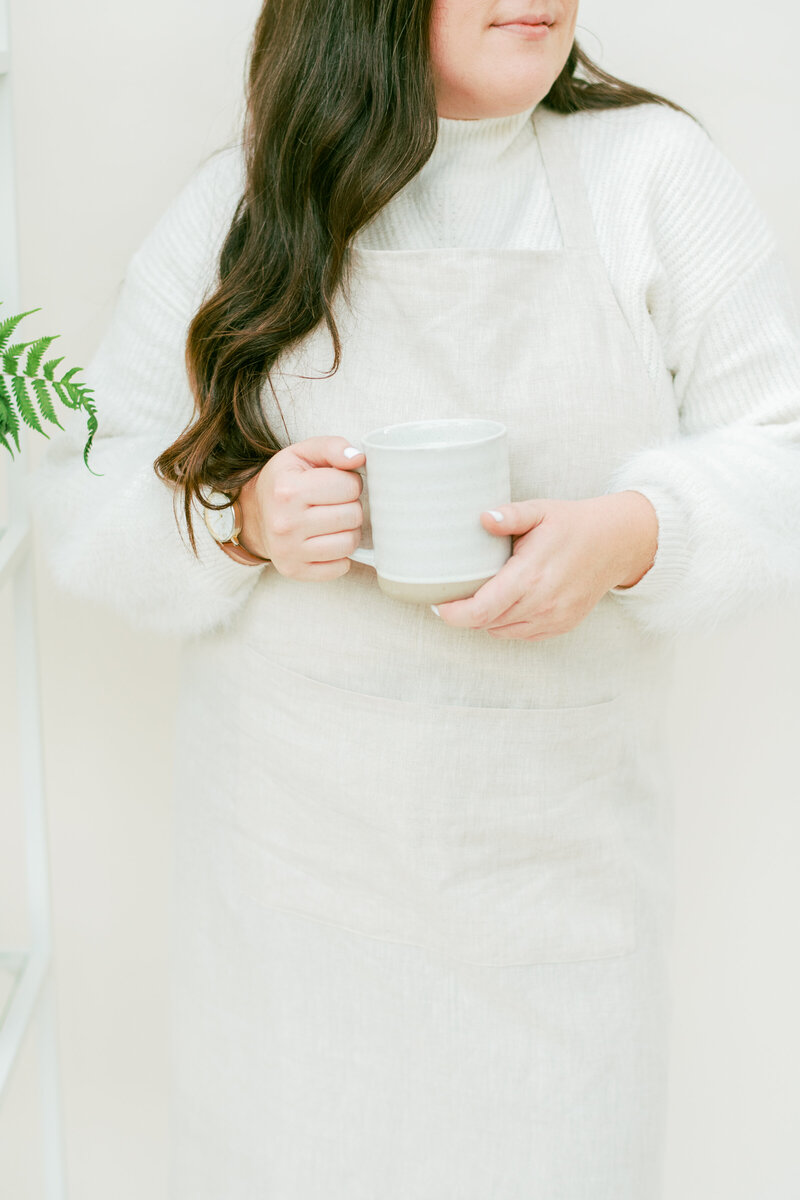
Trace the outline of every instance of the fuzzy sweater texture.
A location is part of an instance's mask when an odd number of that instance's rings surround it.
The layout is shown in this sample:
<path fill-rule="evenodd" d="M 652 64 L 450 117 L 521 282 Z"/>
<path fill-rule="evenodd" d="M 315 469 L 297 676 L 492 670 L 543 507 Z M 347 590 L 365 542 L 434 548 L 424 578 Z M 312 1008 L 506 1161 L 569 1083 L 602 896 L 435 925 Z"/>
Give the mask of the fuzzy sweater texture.
<path fill-rule="evenodd" d="M 653 378 L 670 371 L 681 431 L 674 440 L 640 450 L 609 478 L 606 491 L 640 490 L 656 509 L 660 531 L 655 562 L 638 583 L 611 592 L 643 629 L 660 635 L 710 631 L 780 596 L 800 597 L 800 332 L 789 279 L 772 233 L 744 180 L 703 129 L 685 115 L 656 105 L 570 116 L 566 124 L 579 152 L 600 248 L 619 302 Z M 82 462 L 86 426 L 67 412 L 66 431 L 53 437 L 27 485 L 46 561 L 57 584 L 74 596 L 111 607 L 137 627 L 186 638 L 229 625 L 263 575 L 277 576 L 275 565 L 249 567 L 229 559 L 208 533 L 198 507 L 194 527 L 200 556 L 193 555 L 173 490 L 154 474 L 152 462 L 189 422 L 194 408 L 183 355 L 190 318 L 215 282 L 218 256 L 243 186 L 243 153 L 237 144 L 218 152 L 197 167 L 132 257 L 123 276 L 112 315 L 82 379 L 95 389 L 99 427 L 89 460 L 98 478 Z M 356 237 L 362 246 L 386 250 L 454 246 L 560 249 L 559 228 L 528 110 L 510 116 L 469 121 L 440 117 L 436 150 L 420 171 Z"/>

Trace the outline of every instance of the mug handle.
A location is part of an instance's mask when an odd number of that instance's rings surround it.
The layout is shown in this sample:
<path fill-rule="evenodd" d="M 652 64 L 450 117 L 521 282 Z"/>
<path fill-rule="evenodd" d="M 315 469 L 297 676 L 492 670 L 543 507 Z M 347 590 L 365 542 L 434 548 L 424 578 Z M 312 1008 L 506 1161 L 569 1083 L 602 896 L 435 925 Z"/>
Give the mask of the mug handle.
<path fill-rule="evenodd" d="M 352 560 L 364 563 L 376 570 L 374 555 L 374 551 L 369 548 L 364 548 L 358 547 L 350 554 L 346 556 Z"/>
<path fill-rule="evenodd" d="M 346 556 L 352 560 L 357 561 L 376 569 L 374 549 L 362 547 L 358 547 L 350 554 Z M 366 487 L 367 482 L 366 465 L 362 468 L 354 468 L 361 476 Z"/>

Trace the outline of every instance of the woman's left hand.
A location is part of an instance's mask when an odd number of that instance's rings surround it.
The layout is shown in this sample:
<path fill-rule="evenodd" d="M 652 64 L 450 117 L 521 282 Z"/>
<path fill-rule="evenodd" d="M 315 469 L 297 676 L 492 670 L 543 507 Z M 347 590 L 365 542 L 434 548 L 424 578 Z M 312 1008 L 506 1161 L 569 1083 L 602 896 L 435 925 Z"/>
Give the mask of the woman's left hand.
<path fill-rule="evenodd" d="M 613 586 L 634 586 L 654 562 L 658 536 L 658 522 L 653 505 L 642 493 L 630 490 L 577 501 L 535 499 L 511 503 L 496 510 L 504 516 L 498 523 L 487 511 L 480 515 L 483 527 L 495 535 L 512 535 L 512 555 L 500 570 L 470 598 L 438 604 L 438 615 L 449 625 L 480 629 L 496 637 L 532 640 L 556 636 L 574 628 Z"/>

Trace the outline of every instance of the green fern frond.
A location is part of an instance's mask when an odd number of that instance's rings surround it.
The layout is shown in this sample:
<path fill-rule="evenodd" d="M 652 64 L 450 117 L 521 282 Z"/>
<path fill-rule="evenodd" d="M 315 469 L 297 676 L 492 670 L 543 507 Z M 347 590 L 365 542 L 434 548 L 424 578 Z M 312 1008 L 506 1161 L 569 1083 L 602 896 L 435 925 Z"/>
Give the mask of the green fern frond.
<path fill-rule="evenodd" d="M 55 335 L 50 337 L 41 338 L 36 341 L 31 343 L 26 362 L 25 373 L 30 376 L 34 376 L 39 367 L 46 348 L 60 335 Z"/>
<path fill-rule="evenodd" d="M 20 375 L 14 375 L 11 379 L 13 393 L 16 399 L 19 412 L 24 422 L 30 427 L 41 433 L 44 432 L 33 404 L 28 394 L 24 377 Z"/>
<path fill-rule="evenodd" d="M 67 390 L 61 381 L 54 381 L 49 381 L 59 399 L 65 407 L 72 409 L 76 408 L 76 403 L 73 397 Z"/>
<path fill-rule="evenodd" d="M 0 353 L 0 360 L 2 360 L 4 371 L 9 374 L 16 374 L 18 371 L 18 361 L 27 343 L 19 343 Z"/>
<path fill-rule="evenodd" d="M 85 464 L 90 470 L 88 462 L 88 456 L 98 425 L 94 406 L 91 401 L 86 401 L 85 406 L 89 415 L 87 418 L 87 426 L 89 433 L 89 437 L 84 449 L 83 457 Z"/>
<path fill-rule="evenodd" d="M 89 465 L 88 456 L 98 425 L 92 388 L 73 378 L 83 368 L 73 367 L 58 380 L 54 378 L 56 368 L 64 357 L 49 360 L 42 368 L 41 361 L 48 347 L 60 334 L 8 345 L 12 333 L 24 317 L 41 310 L 33 309 L 0 321 L 0 442 L 13 458 L 14 454 L 10 438 L 19 453 L 20 418 L 25 425 L 50 438 L 43 425 L 43 420 L 64 429 L 57 417 L 50 392 L 67 407 L 74 410 L 82 409 L 86 417 L 88 438 L 83 451 L 83 461 L 92 474 L 98 475 Z M 21 355 L 27 349 L 24 371 L 20 365 Z M 28 384 L 32 389 L 38 408 L 28 389 Z"/>
<path fill-rule="evenodd" d="M 47 381 L 41 378 L 32 378 L 31 383 L 38 401 L 39 407 L 43 417 L 63 430 L 64 428 L 58 420 L 55 410 L 47 390 Z"/>
<path fill-rule="evenodd" d="M 72 407 L 79 407 L 83 396 L 83 390 L 80 384 L 76 384 L 66 381 L 66 375 L 59 381 L 73 401 Z"/>
<path fill-rule="evenodd" d="M 45 378 L 52 380 L 55 368 L 62 361 L 64 356 L 60 357 L 60 358 L 49 360 L 45 365 L 43 369 L 43 374 Z"/>
<path fill-rule="evenodd" d="M 24 317 L 41 309 L 34 309 L 9 318 L 0 324 L 0 351 L 4 348 L 9 338 L 11 333 Z"/>
<path fill-rule="evenodd" d="M 0 373 L 0 432 L 4 435 L 10 433 L 14 440 L 18 453 L 20 449 L 19 436 L 19 424 L 4 377 Z M 8 444 L 4 436 L 4 443 L 8 448 Z"/>

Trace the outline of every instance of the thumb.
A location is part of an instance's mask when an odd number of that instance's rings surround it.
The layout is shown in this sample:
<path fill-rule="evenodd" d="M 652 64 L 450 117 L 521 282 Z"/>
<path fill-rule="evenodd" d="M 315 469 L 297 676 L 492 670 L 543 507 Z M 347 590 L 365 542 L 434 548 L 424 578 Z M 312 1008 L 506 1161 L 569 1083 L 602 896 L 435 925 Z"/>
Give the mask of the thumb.
<path fill-rule="evenodd" d="M 364 456 L 362 451 L 351 445 L 344 436 L 315 436 L 293 444 L 291 448 L 296 458 L 300 459 L 306 466 L 317 467 L 351 467 L 355 464 L 361 466 L 361 460 Z"/>
<path fill-rule="evenodd" d="M 497 509 L 483 511 L 481 521 L 484 528 L 497 535 L 521 535 L 536 527 L 544 518 L 546 510 L 546 500 L 530 499 L 501 506 Z"/>

